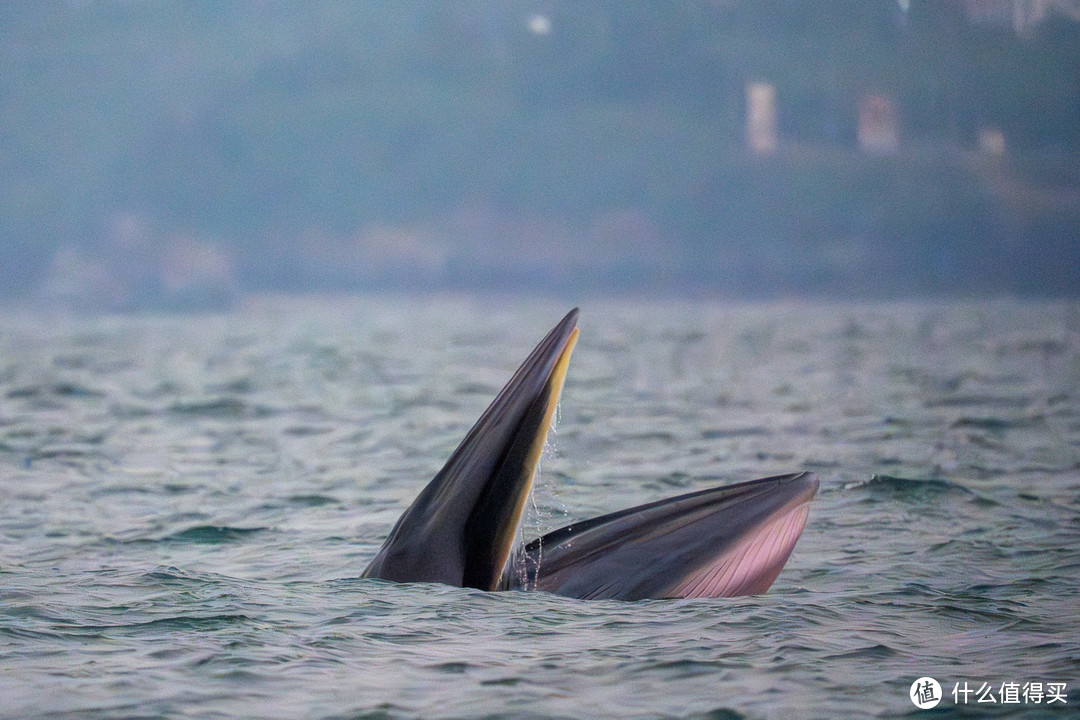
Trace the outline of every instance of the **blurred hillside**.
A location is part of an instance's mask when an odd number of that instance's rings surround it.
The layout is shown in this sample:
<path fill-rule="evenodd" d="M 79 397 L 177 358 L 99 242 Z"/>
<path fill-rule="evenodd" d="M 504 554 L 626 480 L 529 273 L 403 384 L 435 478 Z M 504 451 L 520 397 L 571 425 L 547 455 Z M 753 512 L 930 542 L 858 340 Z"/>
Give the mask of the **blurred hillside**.
<path fill-rule="evenodd" d="M 627 0 L 482 0 L 391 2 L 115 2 L 3 3 L 0 20 L 0 294 L 120 308 L 158 302 L 216 306 L 243 291 L 467 287 L 570 288 L 584 290 L 686 290 L 735 295 L 983 293 L 1076 294 L 1080 292 L 1080 31 L 1069 3 L 1038 3 L 1044 14 L 1020 27 L 1005 21 L 1015 3 L 941 0 L 804 2 L 707 0 L 667 3 Z M 766 83 L 775 90 L 775 148 L 759 153 L 747 147 L 747 83 Z M 876 150 L 861 141 L 860 110 L 869 98 L 880 103 L 895 136 Z"/>

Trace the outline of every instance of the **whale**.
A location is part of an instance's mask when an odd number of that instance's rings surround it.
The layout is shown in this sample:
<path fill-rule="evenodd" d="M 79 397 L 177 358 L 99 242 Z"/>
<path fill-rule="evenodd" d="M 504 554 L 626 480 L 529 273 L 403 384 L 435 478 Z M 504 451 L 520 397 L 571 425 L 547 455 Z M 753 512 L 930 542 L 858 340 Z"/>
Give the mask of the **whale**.
<path fill-rule="evenodd" d="M 813 472 L 800 472 L 743 481 L 679 495 L 567 525 L 525 543 L 519 541 L 522 518 L 578 337 L 579 310 L 574 308 L 540 341 L 453 451 L 442 468 L 406 508 L 363 573 L 363 577 L 407 583 L 436 583 L 488 591 L 525 590 L 546 592 L 571 598 L 630 600 L 730 597 L 765 593 L 781 572 L 804 528 L 819 481 Z"/>

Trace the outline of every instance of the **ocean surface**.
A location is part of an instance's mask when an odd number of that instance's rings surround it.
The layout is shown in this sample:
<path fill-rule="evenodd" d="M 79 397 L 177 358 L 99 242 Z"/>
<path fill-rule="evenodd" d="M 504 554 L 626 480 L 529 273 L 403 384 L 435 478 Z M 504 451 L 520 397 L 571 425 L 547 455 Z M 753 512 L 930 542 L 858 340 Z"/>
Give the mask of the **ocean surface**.
<path fill-rule="evenodd" d="M 571 306 L 548 299 L 440 297 L 416 298 L 255 298 L 225 314 L 82 317 L 12 310 L 0 314 L 0 718 L 846 718 L 922 716 L 908 695 L 915 679 L 932 676 L 942 687 L 934 717 L 1077 717 L 1080 699 L 1080 311 L 1078 303 L 1001 301 L 862 305 L 785 302 L 754 304 L 604 300 L 582 302 L 581 334 L 524 527 L 527 538 L 575 520 L 696 489 L 780 473 L 814 470 L 823 482 L 802 537 L 775 585 L 764 596 L 686 601 L 578 601 L 532 592 L 489 593 L 432 585 L 397 585 L 358 577 L 397 517 L 440 465 L 528 352 Z"/>

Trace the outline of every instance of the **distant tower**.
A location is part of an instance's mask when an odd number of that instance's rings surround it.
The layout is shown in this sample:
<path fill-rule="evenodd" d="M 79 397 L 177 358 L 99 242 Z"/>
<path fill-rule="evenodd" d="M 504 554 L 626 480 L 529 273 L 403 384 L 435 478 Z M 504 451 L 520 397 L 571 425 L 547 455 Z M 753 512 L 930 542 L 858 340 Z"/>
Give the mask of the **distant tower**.
<path fill-rule="evenodd" d="M 897 113 L 894 105 L 890 99 L 882 95 L 868 94 L 861 97 L 858 104 L 858 141 L 860 149 L 867 153 L 883 155 L 896 153 L 899 146 L 899 135 Z"/>
<path fill-rule="evenodd" d="M 748 148 L 755 154 L 766 155 L 775 153 L 778 146 L 777 131 L 775 86 L 765 82 L 748 82 L 746 86 L 746 140 Z"/>

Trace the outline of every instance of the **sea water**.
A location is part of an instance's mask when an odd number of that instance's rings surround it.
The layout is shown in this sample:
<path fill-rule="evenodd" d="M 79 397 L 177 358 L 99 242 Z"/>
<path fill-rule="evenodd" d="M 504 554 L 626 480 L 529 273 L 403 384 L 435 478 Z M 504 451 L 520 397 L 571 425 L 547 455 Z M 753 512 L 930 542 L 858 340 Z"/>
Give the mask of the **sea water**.
<path fill-rule="evenodd" d="M 891 717 L 921 713 L 908 696 L 915 679 L 932 676 L 941 686 L 937 714 L 1075 717 L 1080 696 L 1080 304 L 1063 302 L 820 303 L 599 300 L 583 302 L 578 344 L 523 529 L 525 539 L 578 519 L 698 489 L 774 474 L 812 470 L 822 478 L 805 530 L 778 582 L 764 596 L 680 601 L 580 601 L 533 592 L 488 593 L 429 584 L 401 585 L 359 578 L 396 518 L 433 475 L 529 350 L 571 306 L 548 299 L 253 298 L 231 313 L 206 315 L 80 317 L 11 310 L 0 321 L 0 718 L 650 718 Z"/>

